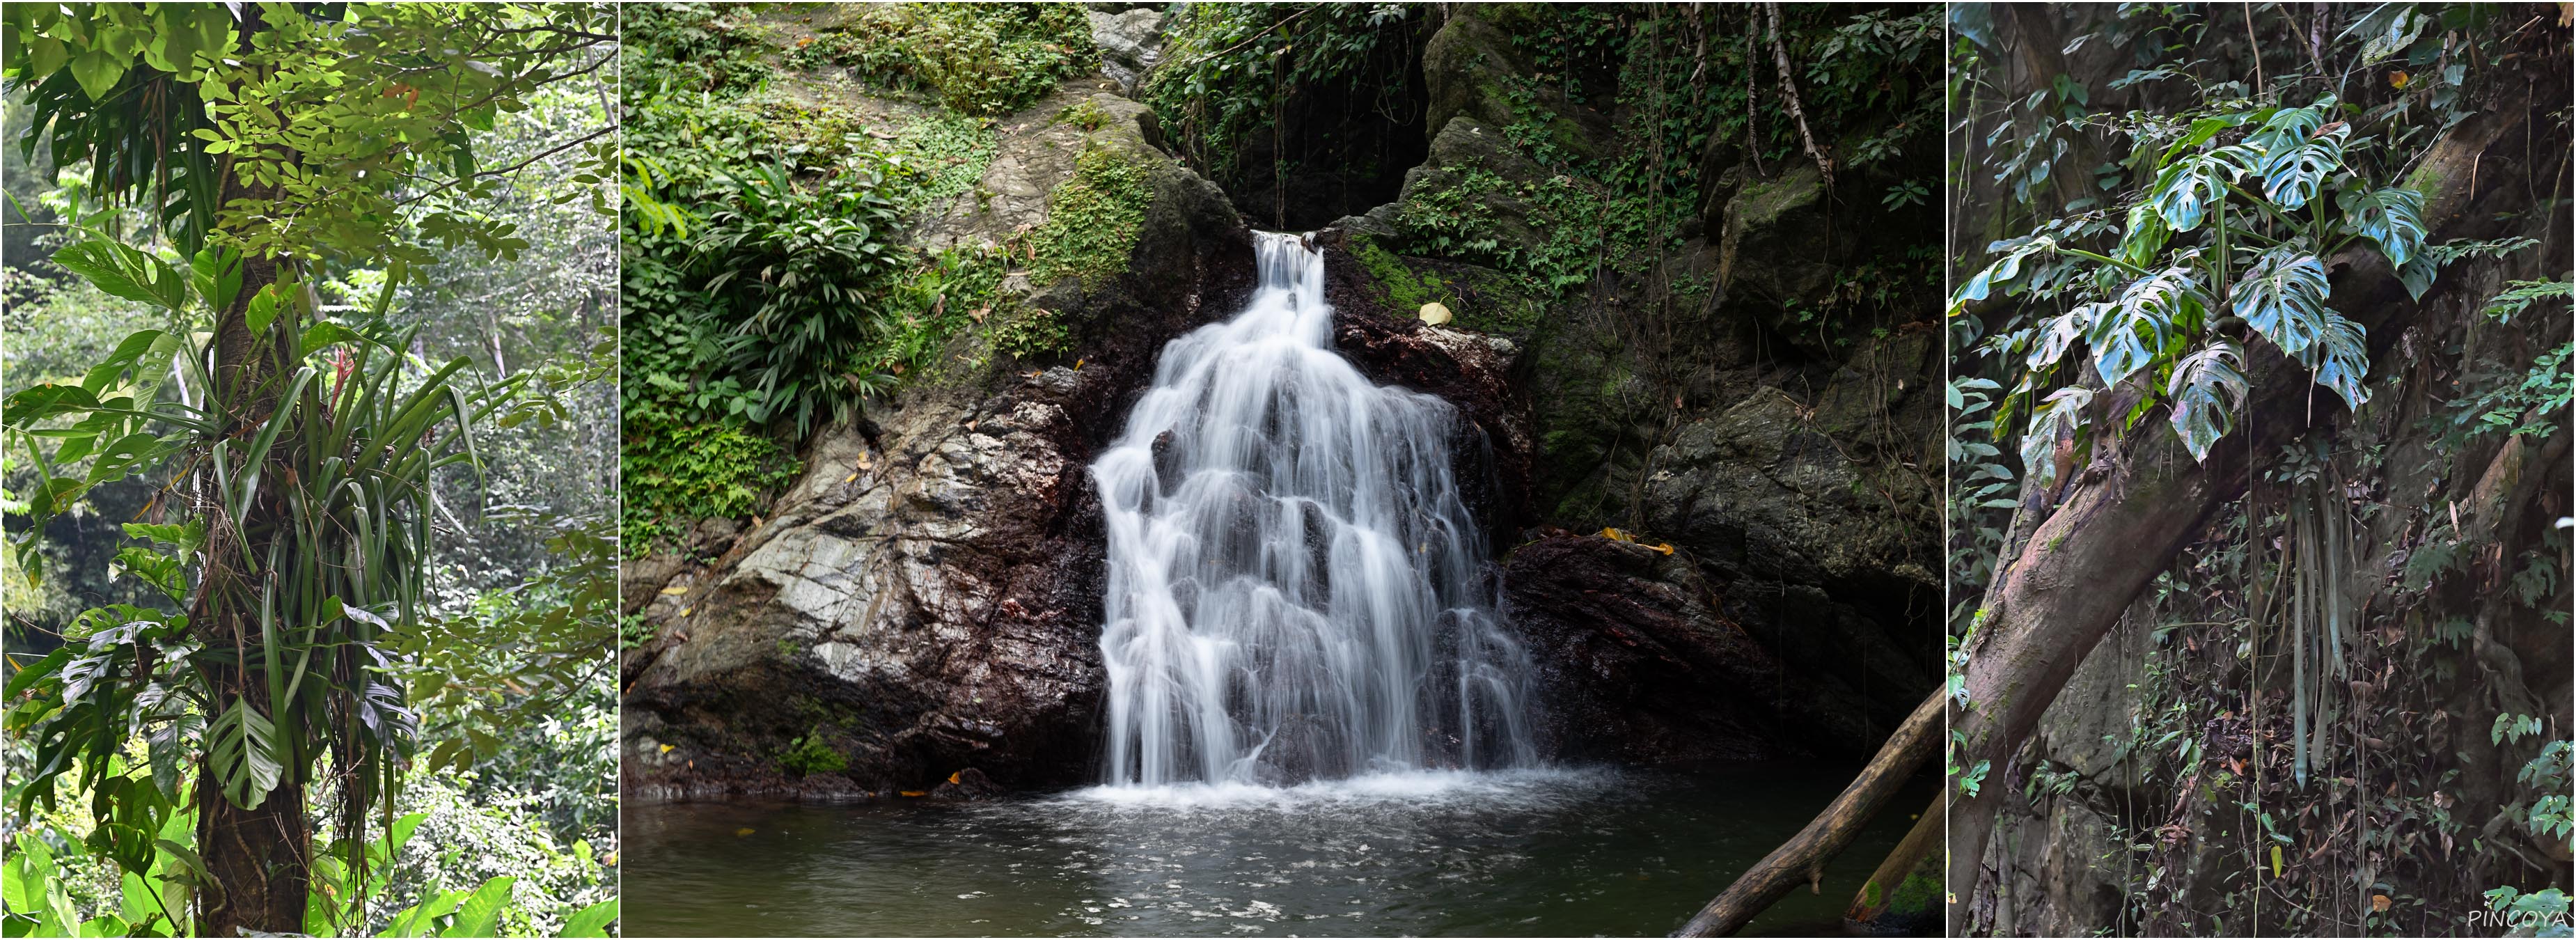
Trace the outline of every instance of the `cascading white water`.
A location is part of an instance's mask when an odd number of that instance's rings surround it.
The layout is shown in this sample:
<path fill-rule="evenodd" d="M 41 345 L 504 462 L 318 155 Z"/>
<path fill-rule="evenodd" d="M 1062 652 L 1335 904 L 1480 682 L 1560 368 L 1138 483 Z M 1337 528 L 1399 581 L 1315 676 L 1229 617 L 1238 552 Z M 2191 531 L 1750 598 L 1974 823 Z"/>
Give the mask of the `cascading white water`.
<path fill-rule="evenodd" d="M 1186 783 L 1278 785 L 1388 771 L 1524 766 L 1533 762 L 1524 651 L 1499 626 L 1483 535 L 1464 503 L 1452 470 L 1453 408 L 1437 397 L 1372 384 L 1330 347 L 1332 309 L 1323 298 L 1323 256 L 1292 234 L 1255 233 L 1259 284 L 1243 313 L 1170 342 L 1122 434 L 1091 468 L 1106 509 L 1108 584 L 1102 644 L 1110 681 L 1109 784 L 1151 786 Z"/>

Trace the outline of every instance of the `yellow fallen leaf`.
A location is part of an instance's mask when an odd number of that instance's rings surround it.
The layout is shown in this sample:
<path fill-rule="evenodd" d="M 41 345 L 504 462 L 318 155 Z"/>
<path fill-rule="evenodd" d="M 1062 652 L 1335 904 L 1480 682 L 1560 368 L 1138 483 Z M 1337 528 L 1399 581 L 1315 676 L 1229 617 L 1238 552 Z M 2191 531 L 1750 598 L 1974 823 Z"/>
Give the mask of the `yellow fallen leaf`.
<path fill-rule="evenodd" d="M 959 784 L 961 772 L 953 772 L 946 781 L 951 784 Z"/>
<path fill-rule="evenodd" d="M 1082 359 L 1077 359 L 1077 361 L 1073 367 L 1077 372 L 1082 369 L 1086 360 Z"/>
<path fill-rule="evenodd" d="M 845 477 L 843 482 L 846 484 L 855 481 L 859 477 L 857 473 L 854 472 Z"/>
<path fill-rule="evenodd" d="M 693 613 L 694 607 L 685 607 L 679 612 L 679 616 L 686 617 Z"/>
<path fill-rule="evenodd" d="M 748 836 L 755 833 L 755 829 L 750 827 L 743 827 L 736 830 L 735 834 L 737 837 Z"/>
<path fill-rule="evenodd" d="M 2383 894 L 2373 894 L 2371 901 L 2373 912 L 2384 912 L 2388 910 L 2392 903 L 2390 898 Z"/>
<path fill-rule="evenodd" d="M 1599 536 L 1616 541 L 1627 542 L 1633 541 L 1629 534 L 1615 527 L 1606 527 L 1600 531 Z"/>
<path fill-rule="evenodd" d="M 675 745 L 669 744 L 661 744 L 659 747 L 659 753 L 667 753 L 675 749 Z"/>
<path fill-rule="evenodd" d="M 690 588 L 683 586 L 665 586 L 659 593 L 666 595 L 683 595 L 689 592 Z"/>
<path fill-rule="evenodd" d="M 607 866 L 614 866 L 618 864 L 617 860 L 619 856 L 617 852 L 613 851 L 602 857 L 602 863 Z"/>
<path fill-rule="evenodd" d="M 905 790 L 907 791 L 899 791 L 900 795 L 906 797 L 922 797 L 927 795 L 926 791 Z"/>

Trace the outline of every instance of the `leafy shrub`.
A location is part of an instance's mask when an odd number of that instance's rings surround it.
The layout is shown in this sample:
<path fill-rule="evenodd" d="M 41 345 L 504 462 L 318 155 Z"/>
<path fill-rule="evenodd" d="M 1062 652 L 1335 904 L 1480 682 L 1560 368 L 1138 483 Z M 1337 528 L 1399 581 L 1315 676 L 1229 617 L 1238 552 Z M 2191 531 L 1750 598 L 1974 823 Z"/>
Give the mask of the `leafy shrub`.
<path fill-rule="evenodd" d="M 797 49 L 789 58 L 790 65 L 811 70 L 829 65 L 847 66 L 860 80 L 891 90 L 927 92 L 952 111 L 968 115 L 999 115 L 1019 110 L 1052 92 L 1060 80 L 1090 72 L 1097 55 L 1082 7 L 1072 3 L 953 4 L 941 3 L 906 3 L 866 7 L 853 23 Z"/>
<path fill-rule="evenodd" d="M 625 541 L 640 551 L 681 534 L 685 520 L 704 518 L 739 518 L 756 512 L 776 489 L 792 482 L 798 469 L 791 455 L 773 440 L 724 421 L 693 424 L 629 424 L 632 432 L 625 445 L 627 497 L 624 508 Z"/>
<path fill-rule="evenodd" d="M 826 744 L 821 728 L 817 727 L 812 733 L 794 740 L 779 759 L 782 767 L 800 776 L 843 771 L 847 766 L 846 757 Z"/>

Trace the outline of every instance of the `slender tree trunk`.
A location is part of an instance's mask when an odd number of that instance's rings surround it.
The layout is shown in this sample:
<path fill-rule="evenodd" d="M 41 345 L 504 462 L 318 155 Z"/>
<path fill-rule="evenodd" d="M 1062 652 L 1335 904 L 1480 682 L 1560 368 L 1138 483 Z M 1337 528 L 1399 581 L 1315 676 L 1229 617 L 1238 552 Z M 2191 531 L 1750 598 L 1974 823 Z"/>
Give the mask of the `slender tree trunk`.
<path fill-rule="evenodd" d="M 1973 931 L 1972 905 L 2012 756 L 2086 656 L 2157 573 L 2167 568 L 2219 507 L 2243 494 L 2247 479 L 2315 418 L 2332 419 L 2341 403 L 2315 386 L 2308 372 L 2264 346 L 2249 362 L 2250 397 L 2241 426 L 2212 449 L 2206 463 L 2196 463 L 2162 421 L 2147 421 L 2121 439 L 2099 440 L 2086 479 L 2038 527 L 1990 587 L 1964 675 L 1971 706 L 1951 709 L 1950 728 L 1961 743 L 1952 763 L 1963 768 L 1987 763 L 1986 785 L 1972 798 L 1950 786 L 1947 934 L 1962 937 Z M 2475 166 L 2492 159 L 2485 178 L 2500 181 L 2521 167 L 2525 141 L 2517 133 L 2532 109 L 2517 87 L 2455 128 L 2429 152 L 2408 183 L 2424 194 L 2427 226 L 2442 238 L 2488 236 L 2509 199 L 2490 184 L 2482 201 L 2471 189 Z M 2421 312 L 2376 252 L 2356 247 L 2328 262 L 2339 275 L 2330 304 L 2368 329 L 2374 360 L 2383 360 Z M 2133 380 L 2099 396 L 2096 415 L 2119 415 L 2135 404 L 2143 386 Z"/>
<path fill-rule="evenodd" d="M 1936 794 L 1917 819 L 1916 824 L 1864 885 L 1845 914 L 1846 927 L 1875 935 L 1912 935 L 1928 933 L 1942 918 L 1941 888 L 1946 830 L 1944 815 L 1946 801 Z"/>
<path fill-rule="evenodd" d="M 195 796 L 198 812 L 197 849 L 215 886 L 201 900 L 199 934 L 218 937 L 303 932 L 309 883 L 313 831 L 305 811 L 304 765 L 290 760 L 277 785 L 256 808 L 243 809 L 229 802 L 215 767 L 202 768 Z M 238 698 L 258 707 L 265 700 L 265 677 L 256 672 L 260 645 L 260 578 L 251 574 L 254 560 L 264 570 L 267 548 L 283 530 L 284 513 L 272 489 L 263 486 L 241 520 L 214 519 L 203 555 L 204 570 L 193 623 L 210 650 L 231 651 L 234 666 L 209 665 L 208 676 L 218 712 Z M 273 257 L 245 256 L 239 294 L 214 321 L 214 400 L 225 410 L 228 433 L 246 438 L 276 413 L 281 393 L 274 381 L 290 363 L 291 350 L 251 331 L 246 315 L 252 298 L 279 278 L 280 265 Z M 220 202 L 228 206 L 238 199 L 273 200 L 274 188 L 252 186 L 233 176 L 222 181 Z M 243 5 L 238 25 L 241 52 L 250 52 L 252 35 L 264 28 L 260 6 Z M 210 469 L 199 472 L 199 492 L 215 495 L 214 477 Z M 216 496 L 204 511 L 221 514 L 222 499 Z M 245 479 L 247 467 L 234 469 L 234 480 Z"/>
<path fill-rule="evenodd" d="M 1936 689 L 1889 738 L 1880 751 L 1841 795 L 1794 837 L 1753 866 L 1699 912 L 1677 933 L 1679 937 L 1729 936 L 1801 884 L 1820 894 L 1823 866 L 1839 854 L 1896 791 L 1938 750 L 1944 693 Z"/>

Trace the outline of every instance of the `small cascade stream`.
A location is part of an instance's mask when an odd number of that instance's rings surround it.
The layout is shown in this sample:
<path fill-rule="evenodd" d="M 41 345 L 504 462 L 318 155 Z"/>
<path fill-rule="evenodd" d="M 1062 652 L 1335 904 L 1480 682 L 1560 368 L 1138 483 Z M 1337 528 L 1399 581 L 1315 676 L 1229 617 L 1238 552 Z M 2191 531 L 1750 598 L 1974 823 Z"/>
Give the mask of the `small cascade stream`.
<path fill-rule="evenodd" d="M 1169 342 L 1120 436 L 1091 468 L 1107 515 L 1108 582 L 1102 645 L 1111 684 L 1107 784 L 1151 788 L 1187 784 L 1289 786 L 1375 773 L 1525 767 L 1534 763 L 1526 655 L 1499 623 L 1486 540 L 1463 500 L 1452 467 L 1453 407 L 1433 396 L 1372 384 L 1331 347 L 1333 309 L 1323 298 L 1323 257 L 1296 235 L 1255 232 L 1259 284 L 1242 313 Z"/>

